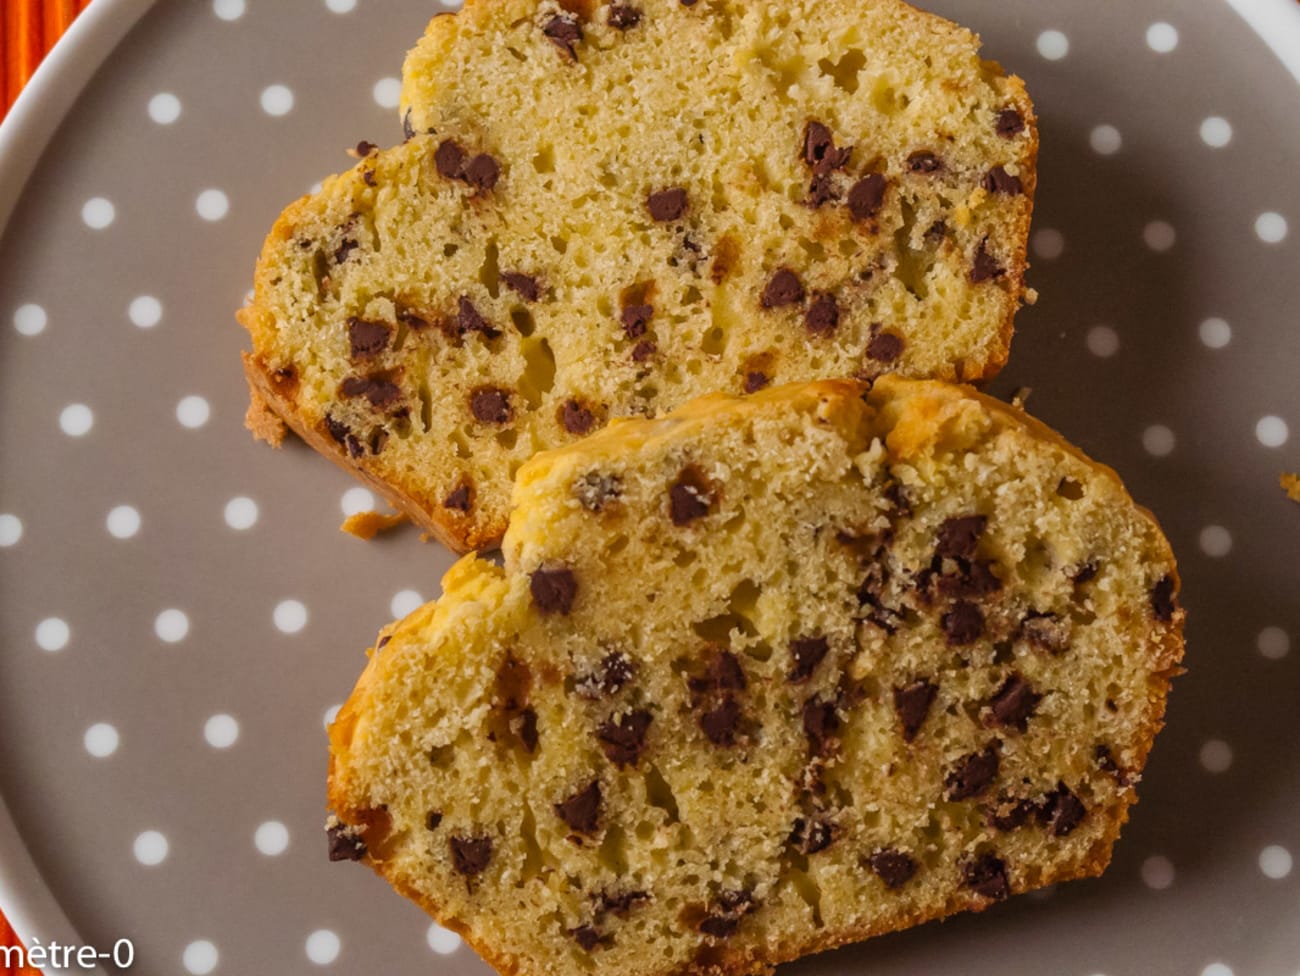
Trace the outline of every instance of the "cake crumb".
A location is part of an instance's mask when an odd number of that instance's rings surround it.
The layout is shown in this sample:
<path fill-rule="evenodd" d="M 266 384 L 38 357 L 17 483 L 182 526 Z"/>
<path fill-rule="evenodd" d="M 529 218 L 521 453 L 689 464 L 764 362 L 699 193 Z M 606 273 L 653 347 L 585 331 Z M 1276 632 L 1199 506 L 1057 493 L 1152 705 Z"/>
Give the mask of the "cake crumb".
<path fill-rule="evenodd" d="M 250 401 L 245 417 L 245 426 L 253 435 L 256 440 L 262 441 L 274 447 L 281 447 L 287 432 L 287 427 L 283 420 L 273 412 L 265 399 L 260 392 L 250 386 Z"/>
<path fill-rule="evenodd" d="M 1300 503 L 1300 474 L 1286 472 L 1280 475 L 1279 482 L 1283 490 L 1291 500 Z"/>
<path fill-rule="evenodd" d="M 362 540 L 369 541 L 379 534 L 387 531 L 407 521 L 407 516 L 403 513 L 384 514 L 373 511 L 363 511 L 347 517 L 340 526 L 340 530 Z"/>

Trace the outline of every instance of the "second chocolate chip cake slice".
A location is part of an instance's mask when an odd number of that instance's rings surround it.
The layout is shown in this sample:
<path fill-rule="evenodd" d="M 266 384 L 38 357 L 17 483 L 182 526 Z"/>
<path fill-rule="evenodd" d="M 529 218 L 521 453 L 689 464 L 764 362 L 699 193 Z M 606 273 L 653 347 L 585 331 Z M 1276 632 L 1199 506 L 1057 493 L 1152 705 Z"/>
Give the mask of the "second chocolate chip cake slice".
<path fill-rule="evenodd" d="M 1155 522 L 1128 497 L 1117 478 L 1014 409 L 955 386 L 882 377 L 871 391 L 844 381 L 791 386 L 742 399 L 711 395 L 659 421 L 625 421 L 572 447 L 539 456 L 520 470 L 503 566 L 469 556 L 449 571 L 442 598 L 383 631 L 369 666 L 331 730 L 331 856 L 366 861 L 506 973 L 759 973 L 784 960 L 968 909 L 977 911 L 1019 892 L 1103 871 L 1131 803 L 1183 651 L 1174 559 Z"/>
<path fill-rule="evenodd" d="M 322 451 L 358 472 L 450 546 L 460 549 L 495 545 L 506 525 L 511 475 L 534 452 L 563 445 L 625 415 L 656 415 L 705 392 L 751 392 L 784 381 L 897 373 L 973 381 L 993 375 L 1006 360 L 1015 312 L 1021 302 L 1038 142 L 1033 110 L 1020 81 L 980 58 L 974 34 L 896 0 L 841 0 L 772 4 L 730 0 L 552 3 L 533 0 L 472 0 L 461 14 L 436 17 L 406 63 L 404 106 L 408 140 L 391 151 L 360 145 L 361 162 L 285 211 L 264 246 L 251 305 L 240 314 L 254 341 L 246 362 L 261 431 L 277 434 L 271 411 Z"/>

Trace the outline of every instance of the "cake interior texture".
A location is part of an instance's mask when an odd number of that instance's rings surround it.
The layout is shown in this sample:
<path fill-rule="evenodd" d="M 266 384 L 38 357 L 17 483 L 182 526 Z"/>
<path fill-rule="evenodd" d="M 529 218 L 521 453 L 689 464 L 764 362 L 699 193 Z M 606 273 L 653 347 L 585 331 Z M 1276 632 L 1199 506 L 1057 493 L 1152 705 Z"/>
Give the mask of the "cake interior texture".
<path fill-rule="evenodd" d="M 796 957 L 1102 871 L 1131 804 L 1183 650 L 1174 558 L 1155 521 L 1130 499 L 1115 476 L 1015 409 L 951 384 L 882 377 L 870 388 L 849 381 L 791 385 L 744 398 L 710 395 L 662 419 L 624 421 L 571 447 L 537 456 L 520 470 L 502 564 L 469 555 L 446 575 L 443 597 L 384 629 L 365 672 L 331 730 L 332 856 L 366 861 L 505 973 L 755 973 Z"/>

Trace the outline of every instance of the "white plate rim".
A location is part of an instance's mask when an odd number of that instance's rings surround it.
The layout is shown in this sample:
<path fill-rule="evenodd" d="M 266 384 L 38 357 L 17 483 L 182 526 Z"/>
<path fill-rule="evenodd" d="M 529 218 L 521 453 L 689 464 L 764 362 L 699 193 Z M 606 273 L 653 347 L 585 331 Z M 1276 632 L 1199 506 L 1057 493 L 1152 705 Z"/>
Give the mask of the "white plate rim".
<path fill-rule="evenodd" d="M 0 125 L 0 236 L 4 230 L 35 166 L 55 132 L 92 77 L 140 18 L 153 7 L 158 0 L 97 0 L 80 15 L 39 66 Z M 0 907 L 14 932 L 25 943 L 81 945 L 77 932 L 37 868 L 11 816 L 4 795 L 0 793 Z M 1300 4 L 1293 0 L 1221 0 L 1251 28 L 1300 84 Z M 103 969 L 88 971 L 103 976 Z"/>

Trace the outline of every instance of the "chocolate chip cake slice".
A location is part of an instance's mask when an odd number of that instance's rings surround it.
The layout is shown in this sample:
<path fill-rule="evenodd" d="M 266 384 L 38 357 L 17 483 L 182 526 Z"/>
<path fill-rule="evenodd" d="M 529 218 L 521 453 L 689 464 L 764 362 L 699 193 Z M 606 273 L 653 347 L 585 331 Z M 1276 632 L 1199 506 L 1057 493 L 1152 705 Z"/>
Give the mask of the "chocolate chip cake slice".
<path fill-rule="evenodd" d="M 442 598 L 385 629 L 355 690 L 331 730 L 331 856 L 365 861 L 506 973 L 704 974 L 762 972 L 784 960 L 968 909 L 981 910 L 1018 892 L 1103 871 L 1130 806 L 1183 651 L 1174 556 L 1152 517 L 1133 503 L 1115 476 L 1015 409 L 950 384 L 881 377 L 871 390 L 846 380 L 786 386 L 751 397 L 707 396 L 661 419 L 625 421 L 574 446 L 539 455 L 520 470 L 502 566 L 470 555 L 448 572 Z"/>
<path fill-rule="evenodd" d="M 264 246 L 252 304 L 240 313 L 254 345 L 246 360 L 258 431 L 278 435 L 266 405 L 314 446 L 356 471 L 445 543 L 459 550 L 495 545 L 506 527 L 511 476 L 534 452 L 564 445 L 626 415 L 657 415 L 705 392 L 753 392 L 777 382 L 897 373 L 974 381 L 993 375 L 1006 360 L 1014 313 L 1024 297 L 1025 248 L 1035 183 L 1037 125 L 1022 83 L 978 56 L 978 39 L 960 27 L 894 0 L 744 3 L 739 0 L 650 0 L 629 4 L 472 0 L 461 14 L 437 16 L 405 65 L 406 143 L 382 152 L 363 142 L 357 165 L 285 211 Z"/>

